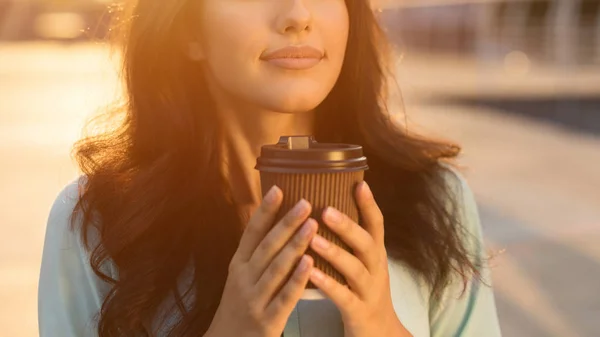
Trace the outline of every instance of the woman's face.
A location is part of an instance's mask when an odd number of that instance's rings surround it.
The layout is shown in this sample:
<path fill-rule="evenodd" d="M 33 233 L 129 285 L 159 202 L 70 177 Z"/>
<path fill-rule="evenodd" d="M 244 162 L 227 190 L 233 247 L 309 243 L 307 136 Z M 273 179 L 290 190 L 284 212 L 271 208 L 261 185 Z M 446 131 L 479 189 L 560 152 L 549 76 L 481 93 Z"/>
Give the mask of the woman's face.
<path fill-rule="evenodd" d="M 349 23 L 348 13 L 344 0 L 198 0 L 200 4 L 200 30 L 199 34 L 200 58 L 204 62 L 210 82 L 217 86 L 229 96 L 262 109 L 286 113 L 312 110 L 324 100 L 333 87 L 340 73 L 343 62 L 348 35 Z"/>

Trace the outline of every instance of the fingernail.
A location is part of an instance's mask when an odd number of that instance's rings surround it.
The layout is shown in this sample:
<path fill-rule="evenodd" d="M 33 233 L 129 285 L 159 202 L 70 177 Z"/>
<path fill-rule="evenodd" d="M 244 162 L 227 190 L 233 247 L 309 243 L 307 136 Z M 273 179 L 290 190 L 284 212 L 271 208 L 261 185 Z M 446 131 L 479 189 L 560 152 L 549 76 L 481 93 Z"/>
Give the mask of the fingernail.
<path fill-rule="evenodd" d="M 309 259 L 305 254 L 300 260 L 299 269 L 301 272 L 305 272 L 309 267 L 310 266 Z"/>
<path fill-rule="evenodd" d="M 312 239 L 312 243 L 318 248 L 324 250 L 330 247 L 328 246 L 330 245 L 328 241 L 322 237 L 318 235 L 317 235 Z"/>
<path fill-rule="evenodd" d="M 369 186 L 366 182 L 363 181 L 362 184 L 361 188 L 363 189 L 363 194 L 364 192 L 365 197 L 369 198 L 373 198 L 373 195 L 371 190 Z"/>
<path fill-rule="evenodd" d="M 311 277 L 315 280 L 319 282 L 322 282 L 324 279 L 325 278 L 323 273 L 319 270 L 315 268 L 313 268 L 311 272 Z"/>
<path fill-rule="evenodd" d="M 272 186 L 271 188 L 266 195 L 264 199 L 266 203 L 270 204 L 274 204 L 277 200 L 279 191 L 279 188 L 276 186 Z"/>
<path fill-rule="evenodd" d="M 293 211 L 293 215 L 298 217 L 304 215 L 308 210 L 309 204 L 306 200 L 302 199 L 295 205 Z"/>
<path fill-rule="evenodd" d="M 312 230 L 312 222 L 315 220 L 309 219 L 303 224 L 303 225 L 301 229 L 300 234 L 303 237 L 307 237 L 311 234 Z"/>
<path fill-rule="evenodd" d="M 324 217 L 326 221 L 330 222 L 334 224 L 341 222 L 342 218 L 342 214 L 338 211 L 332 207 L 328 207 L 325 211 Z"/>

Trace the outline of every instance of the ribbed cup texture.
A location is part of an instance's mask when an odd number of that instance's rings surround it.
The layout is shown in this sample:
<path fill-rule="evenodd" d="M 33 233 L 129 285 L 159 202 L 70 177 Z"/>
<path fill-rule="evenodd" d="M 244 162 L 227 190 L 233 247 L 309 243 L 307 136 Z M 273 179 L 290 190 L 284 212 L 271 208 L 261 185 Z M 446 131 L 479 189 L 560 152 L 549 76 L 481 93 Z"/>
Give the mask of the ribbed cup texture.
<path fill-rule="evenodd" d="M 261 186 L 264 195 L 275 184 L 282 190 L 284 196 L 283 203 L 276 220 L 281 219 L 302 197 L 312 204 L 312 218 L 318 221 L 319 225 L 318 234 L 322 236 L 331 242 L 350 252 L 350 248 L 335 235 L 322 221 L 322 211 L 329 206 L 334 207 L 358 223 L 359 216 L 354 197 L 354 192 L 357 184 L 363 180 L 364 171 L 352 172 L 312 173 L 275 173 L 261 171 Z M 343 285 L 347 284 L 345 278 L 326 261 L 309 248 L 307 252 L 314 260 L 317 268 L 338 281 Z M 310 281 L 306 288 L 316 288 Z"/>

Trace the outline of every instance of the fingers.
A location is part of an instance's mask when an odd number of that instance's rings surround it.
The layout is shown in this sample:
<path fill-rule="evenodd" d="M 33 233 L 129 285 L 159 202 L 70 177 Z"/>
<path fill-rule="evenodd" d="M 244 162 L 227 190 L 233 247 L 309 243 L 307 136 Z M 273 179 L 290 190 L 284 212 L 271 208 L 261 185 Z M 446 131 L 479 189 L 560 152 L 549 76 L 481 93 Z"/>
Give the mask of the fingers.
<path fill-rule="evenodd" d="M 335 233 L 347 244 L 352 248 L 354 254 L 364 265 L 368 271 L 373 272 L 378 268 L 381 257 L 379 249 L 374 240 L 369 233 L 346 215 L 329 206 L 323 213 L 323 219 L 326 225 Z"/>
<path fill-rule="evenodd" d="M 253 253 L 249 261 L 250 268 L 255 272 L 253 281 L 257 281 L 264 271 L 275 257 L 309 216 L 311 211 L 311 206 L 306 200 L 302 199 L 276 224 L 262 240 Z"/>
<path fill-rule="evenodd" d="M 301 228 L 274 259 L 270 263 L 260 278 L 257 283 L 257 288 L 262 297 L 262 302 L 266 303 L 270 301 L 289 275 L 295 264 L 307 250 L 311 240 L 317 232 L 318 226 L 317 222 L 313 219 L 308 219 Z"/>
<path fill-rule="evenodd" d="M 283 199 L 282 192 L 277 186 L 273 186 L 266 194 L 261 204 L 251 217 L 245 229 L 233 260 L 248 261 L 257 247 L 271 227 L 274 221 Z"/>
<path fill-rule="evenodd" d="M 369 282 L 370 278 L 370 274 L 363 263 L 352 254 L 336 245 L 328 241 L 323 237 L 319 235 L 315 235 L 312 240 L 310 245 L 313 250 L 327 261 L 345 277 L 352 290 L 361 298 L 367 293 L 369 287 L 372 286 Z"/>
<path fill-rule="evenodd" d="M 384 239 L 384 222 L 382 213 L 376 202 L 370 189 L 367 183 L 363 181 L 357 188 L 356 195 L 356 199 L 359 210 L 362 216 L 362 225 L 371 235 L 376 242 L 383 245 Z"/>
<path fill-rule="evenodd" d="M 341 312 L 342 316 L 346 316 L 355 309 L 356 304 L 360 302 L 360 299 L 347 287 L 342 285 L 316 268 L 311 268 L 310 281 L 322 291 L 337 307 Z"/>
<path fill-rule="evenodd" d="M 308 282 L 314 262 L 312 258 L 307 255 L 303 255 L 300 262 L 288 282 L 283 287 L 281 290 L 269 304 L 265 310 L 268 315 L 274 315 L 280 312 L 291 312 L 296 304 L 300 299 Z"/>

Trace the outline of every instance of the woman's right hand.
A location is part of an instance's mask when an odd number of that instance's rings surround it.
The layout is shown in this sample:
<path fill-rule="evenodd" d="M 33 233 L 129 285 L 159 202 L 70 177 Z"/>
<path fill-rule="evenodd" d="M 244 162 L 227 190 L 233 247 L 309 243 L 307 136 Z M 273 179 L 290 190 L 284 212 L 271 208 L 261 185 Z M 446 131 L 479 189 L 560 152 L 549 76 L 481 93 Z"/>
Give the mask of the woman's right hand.
<path fill-rule="evenodd" d="M 284 329 L 288 318 L 299 300 L 306 286 L 313 263 L 312 257 L 304 254 L 317 231 L 318 223 L 313 219 L 308 219 L 312 207 L 306 200 L 301 200 L 274 226 L 272 226 L 282 202 L 282 191 L 275 185 L 267 194 L 259 207 L 252 216 L 244 232 L 239 246 L 230 263 L 228 276 L 221 301 L 210 327 L 205 337 L 279 337 Z M 288 278 L 293 269 L 293 274 Z"/>

